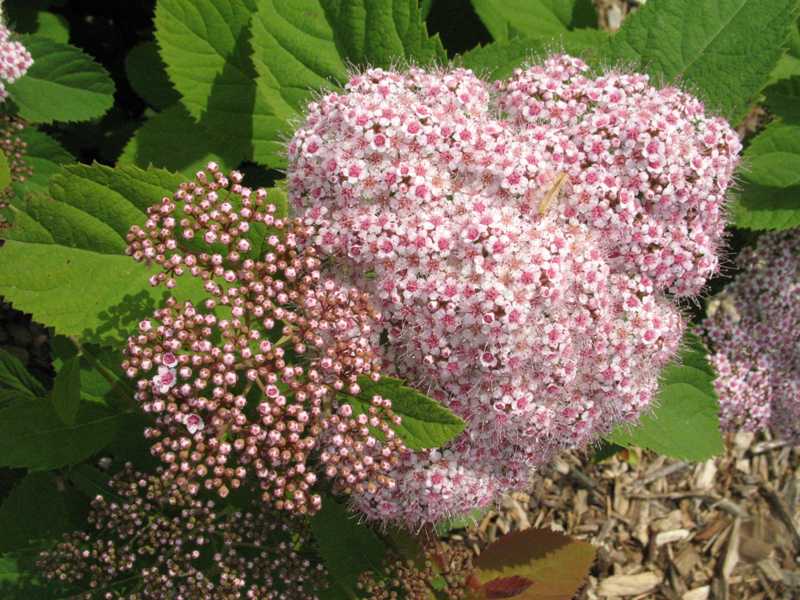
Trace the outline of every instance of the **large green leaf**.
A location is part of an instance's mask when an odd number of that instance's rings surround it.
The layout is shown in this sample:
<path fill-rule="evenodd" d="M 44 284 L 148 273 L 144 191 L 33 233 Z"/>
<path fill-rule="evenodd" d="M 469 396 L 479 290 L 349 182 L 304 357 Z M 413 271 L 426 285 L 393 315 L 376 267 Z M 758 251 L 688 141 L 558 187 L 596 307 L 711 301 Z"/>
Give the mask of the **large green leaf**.
<path fill-rule="evenodd" d="M 345 591 L 349 597 L 354 598 L 358 576 L 365 571 L 379 571 L 385 552 L 385 547 L 378 537 L 364 524 L 358 524 L 357 517 L 328 495 L 323 499 L 322 509 L 311 520 L 311 530 L 331 580 Z"/>
<path fill-rule="evenodd" d="M 10 186 L 11 182 L 11 175 L 9 163 L 5 153 L 0 150 L 0 190 L 6 190 Z"/>
<path fill-rule="evenodd" d="M 236 167 L 243 158 L 235 149 L 210 136 L 203 126 L 193 121 L 184 106 L 178 103 L 148 118 L 129 141 L 118 160 L 118 166 L 131 164 L 144 168 L 151 166 L 159 167 L 182 173 L 186 176 L 193 177 L 198 170 L 205 168 L 209 161 L 216 161 L 225 171 Z"/>
<path fill-rule="evenodd" d="M 291 132 L 288 120 L 298 116 L 296 106 L 285 99 L 281 91 L 273 86 L 274 81 L 265 81 L 262 73 L 257 72 L 252 59 L 254 44 L 263 44 L 251 35 L 249 25 L 256 8 L 256 0 L 159 0 L 156 10 L 156 36 L 168 74 L 190 114 L 210 131 L 224 139 L 234 152 L 243 157 L 271 166 L 285 165 L 284 140 Z M 279 22 L 272 25 L 288 35 L 278 41 L 292 56 L 304 41 L 298 38 L 297 31 L 313 36 L 317 29 L 318 18 L 310 14 L 308 20 L 312 25 L 299 21 Z M 286 65 L 277 60 L 269 66 L 282 73 L 279 81 L 293 83 L 295 61 Z"/>
<path fill-rule="evenodd" d="M 114 84 L 105 69 L 76 47 L 54 41 L 45 37 L 28 35 L 20 37 L 22 42 L 32 54 L 34 63 L 25 75 L 8 87 L 9 95 L 18 108 L 20 116 L 31 123 L 51 123 L 55 121 L 82 121 L 102 116 L 113 105 Z"/>
<path fill-rule="evenodd" d="M 597 61 L 596 55 L 601 47 L 608 41 L 609 35 L 604 31 L 592 29 L 583 29 L 572 31 L 566 31 L 554 37 L 548 38 L 524 38 L 518 37 L 508 41 L 495 42 L 470 50 L 459 57 L 460 63 L 489 80 L 496 80 L 510 76 L 514 69 L 546 56 L 555 48 L 575 56 L 579 56 L 592 63 Z"/>
<path fill-rule="evenodd" d="M 787 187 L 800 185 L 800 125 L 788 125 L 776 122 L 771 124 L 761 133 L 753 139 L 744 154 L 744 163 L 746 167 L 745 176 L 749 181 L 760 185 L 774 187 Z"/>
<path fill-rule="evenodd" d="M 746 182 L 735 193 L 731 209 L 732 220 L 737 227 L 754 230 L 782 230 L 800 226 L 800 186 L 781 188 L 770 187 Z"/>
<path fill-rule="evenodd" d="M 162 288 L 152 288 L 147 281 L 155 271 L 122 255 L 103 254 L 58 245 L 8 241 L 0 249 L 0 294 L 18 309 L 31 314 L 35 320 L 53 327 L 60 334 L 79 337 L 83 340 L 104 344 L 120 344 L 133 332 L 141 319 L 151 316 L 156 307 L 160 306 L 167 294 Z M 198 300 L 204 297 L 201 285 L 197 279 L 183 276 L 173 294 L 177 298 Z"/>
<path fill-rule="evenodd" d="M 665 455 L 684 460 L 701 461 L 721 453 L 724 448 L 719 426 L 719 408 L 716 394 L 713 384 L 714 374 L 705 357 L 705 350 L 696 337 L 689 335 L 687 346 L 676 361 L 666 367 L 661 374 L 660 386 L 654 410 L 642 417 L 640 423 L 634 427 L 628 426 L 619 426 L 607 437 L 607 441 L 627 447 L 636 446 L 650 449 Z"/>
<path fill-rule="evenodd" d="M 180 175 L 153 168 L 145 170 L 129 165 L 114 169 L 99 164 L 87 165 L 77 164 L 65 167 L 51 177 L 49 189 L 51 195 L 31 194 L 13 199 L 14 226 L 2 232 L 2 237 L 13 240 L 56 244 L 107 254 L 123 254 L 126 246 L 125 236 L 132 224 L 144 224 L 146 208 L 159 202 L 162 197 L 172 195 L 184 178 Z"/>
<path fill-rule="evenodd" d="M 758 0 L 650 0 L 646 5 L 626 19 L 622 27 L 611 39 L 609 60 L 622 62 L 649 73 L 660 80 L 677 83 L 696 93 L 724 116 L 735 123 L 743 117 L 767 81 L 770 73 L 783 53 L 783 46 L 797 12 L 797 0 L 773 0 L 769 2 Z"/>
<path fill-rule="evenodd" d="M 134 91 L 150 105 L 157 109 L 163 109 L 179 102 L 180 96 L 169 81 L 164 63 L 158 53 L 158 48 L 154 42 L 143 42 L 132 49 L 126 57 L 125 66 L 128 79 Z"/>
<path fill-rule="evenodd" d="M 114 438 L 125 415 L 113 412 L 106 408 L 92 403 L 85 403 L 81 405 L 74 423 L 70 425 L 64 424 L 55 411 L 53 405 L 45 400 L 29 401 L 16 401 L 0 411 L 0 466 L 15 467 L 25 467 L 35 470 L 47 470 L 81 462 L 107 446 Z"/>
<path fill-rule="evenodd" d="M 472 0 L 472 4 L 476 12 L 494 39 L 502 42 L 517 37 L 535 37 L 556 35 L 573 28 L 597 27 L 597 14 L 591 0 Z"/>
<path fill-rule="evenodd" d="M 732 213 L 736 225 L 743 228 L 762 230 L 786 229 L 800 225 L 800 150 L 800 126 L 775 122 L 754 138 L 745 153 L 745 161 L 744 183 L 736 190 Z"/>
<path fill-rule="evenodd" d="M 786 121 L 791 123 L 800 124 L 800 74 L 787 79 L 782 80 L 769 87 L 765 90 L 766 100 L 766 104 L 770 112 Z"/>
<path fill-rule="evenodd" d="M 0 507 L 0 530 L 3 534 L 0 538 L 0 553 L 21 551 L 42 546 L 43 542 L 54 539 L 63 533 L 76 528 L 80 525 L 79 515 L 70 495 L 60 490 L 52 473 L 34 472 L 28 474 L 16 485 Z"/>
<path fill-rule="evenodd" d="M 319 0 L 296 0 L 292 2 L 283 2 L 279 0 L 257 0 L 258 7 L 252 22 L 252 59 L 259 77 L 257 82 L 259 93 L 274 103 L 286 105 L 301 114 L 313 92 L 331 88 L 338 82 L 343 82 L 347 77 L 346 66 L 338 54 L 333 40 L 334 33 L 326 21 Z"/>
<path fill-rule="evenodd" d="M 429 38 L 418 0 L 319 0 L 332 27 L 339 53 L 354 64 L 364 66 L 391 67 L 401 61 L 419 64 L 445 63 L 448 57 L 437 35 Z"/>
<path fill-rule="evenodd" d="M 371 405 L 372 396 L 379 395 L 392 401 L 393 412 L 402 418 L 401 424 L 392 426 L 397 435 L 403 440 L 408 448 L 416 450 L 442 447 L 464 430 L 465 422 L 442 405 L 418 391 L 405 385 L 401 380 L 390 377 L 382 377 L 377 383 L 366 377 L 359 378 L 360 393 L 356 396 L 341 394 L 340 399 L 351 404 L 357 413 L 365 412 Z"/>

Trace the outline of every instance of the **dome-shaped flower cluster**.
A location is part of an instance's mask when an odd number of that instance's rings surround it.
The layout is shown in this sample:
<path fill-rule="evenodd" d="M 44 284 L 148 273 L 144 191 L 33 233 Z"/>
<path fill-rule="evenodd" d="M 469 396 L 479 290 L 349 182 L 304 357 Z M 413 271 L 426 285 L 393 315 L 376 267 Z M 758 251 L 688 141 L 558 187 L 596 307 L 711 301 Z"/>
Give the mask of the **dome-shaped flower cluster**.
<path fill-rule="evenodd" d="M 33 169 L 25 158 L 27 147 L 27 143 L 22 139 L 21 134 L 26 125 L 23 120 L 11 115 L 0 115 L 0 149 L 7 159 L 9 168 L 11 181 L 23 183 L 33 174 Z M 6 208 L 13 195 L 13 190 L 10 186 L 0 192 L 0 208 Z M 0 216 L 0 229 L 4 226 L 5 222 Z"/>
<path fill-rule="evenodd" d="M 744 250 L 737 259 L 741 272 L 709 306 L 709 316 L 701 326 L 713 350 L 710 360 L 717 372 L 715 384 L 719 397 L 721 413 L 721 423 L 724 429 L 734 431 L 740 429 L 754 431 L 770 426 L 780 435 L 794 443 L 800 443 L 800 230 L 763 234 L 755 247 Z"/>
<path fill-rule="evenodd" d="M 92 599 L 163 600 L 181 598 L 200 600 L 229 600 L 241 598 L 315 600 L 324 569 L 303 556 L 303 546 L 309 543 L 308 534 L 297 528 L 292 528 L 268 512 L 221 511 L 210 501 L 200 500 L 162 476 L 140 474 L 127 466 L 109 482 L 110 498 L 99 495 L 92 501 L 88 520 L 92 531 L 68 533 L 51 549 L 41 553 L 37 564 L 45 578 L 67 586 L 77 586 L 91 591 L 68 597 Z"/>
<path fill-rule="evenodd" d="M 369 517 L 415 523 L 434 520 L 490 502 L 499 489 L 524 486 L 533 467 L 550 459 L 556 450 L 586 444 L 621 420 L 635 420 L 653 399 L 660 368 L 675 354 L 684 326 L 672 296 L 696 293 L 717 266 L 716 250 L 722 233 L 724 196 L 740 147 L 734 132 L 721 120 L 705 117 L 699 102 L 673 89 L 652 89 L 645 76 L 616 74 L 590 80 L 583 62 L 558 55 L 491 88 L 467 70 L 391 72 L 375 69 L 353 76 L 344 93 L 331 93 L 310 105 L 308 117 L 289 144 L 288 190 L 295 207 L 316 230 L 316 243 L 331 259 L 331 271 L 371 291 L 381 311 L 388 338 L 385 361 L 412 385 L 432 395 L 469 422 L 467 430 L 445 449 L 406 455 L 394 473 L 396 487 L 356 496 L 356 503 Z"/>
<path fill-rule="evenodd" d="M 163 267 L 150 281 L 174 289 L 187 276 L 200 279 L 207 299 L 200 305 L 171 298 L 151 318 L 140 322 L 138 334 L 129 337 L 123 369 L 138 382 L 137 400 L 155 422 L 144 434 L 153 441 L 152 452 L 166 464 L 166 472 L 183 488 L 195 493 L 202 487 L 226 496 L 250 475 L 259 482 L 263 500 L 276 508 L 301 513 L 318 510 L 321 497 L 313 491 L 320 470 L 344 493 L 373 491 L 394 485 L 388 474 L 404 446 L 388 424 L 396 420 L 389 401 L 375 395 L 366 413 L 355 414 L 350 404 L 338 402 L 336 392 L 359 393 L 358 376 L 378 378 L 381 363 L 377 352 L 380 315 L 371 307 L 365 293 L 322 277 L 320 256 L 308 239 L 315 232 L 309 227 L 277 217 L 264 189 L 252 190 L 241 185 L 241 173 L 225 177 L 213 163 L 192 182 L 183 184 L 175 195 L 150 208 L 144 228 L 133 226 L 128 236 L 128 252 L 135 259 Z"/>
<path fill-rule="evenodd" d="M 12 32 L 0 21 L 0 102 L 4 101 L 8 95 L 5 85 L 13 83 L 18 79 L 24 75 L 33 63 L 33 59 L 29 51 L 19 42 L 11 39 Z"/>

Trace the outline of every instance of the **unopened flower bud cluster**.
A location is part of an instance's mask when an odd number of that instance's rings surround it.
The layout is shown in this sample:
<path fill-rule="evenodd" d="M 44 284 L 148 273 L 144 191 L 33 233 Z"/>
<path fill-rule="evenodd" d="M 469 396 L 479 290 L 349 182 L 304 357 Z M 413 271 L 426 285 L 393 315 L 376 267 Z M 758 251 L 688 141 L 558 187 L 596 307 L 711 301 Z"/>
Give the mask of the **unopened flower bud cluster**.
<path fill-rule="evenodd" d="M 724 198 L 741 148 L 737 136 L 723 120 L 705 116 L 701 102 L 673 88 L 655 89 L 644 76 L 614 72 L 593 79 L 580 59 L 556 55 L 491 87 L 467 70 L 396 72 L 374 69 L 353 76 L 343 92 L 330 93 L 309 106 L 308 116 L 289 144 L 288 192 L 296 210 L 317 231 L 315 241 L 331 262 L 330 272 L 372 292 L 388 335 L 386 361 L 395 373 L 442 402 L 468 422 L 466 432 L 442 450 L 406 454 L 394 473 L 397 486 L 357 495 L 355 504 L 370 517 L 412 524 L 433 521 L 489 503 L 501 490 L 525 486 L 532 470 L 562 449 L 584 445 L 622 421 L 635 421 L 652 403 L 659 371 L 676 353 L 684 325 L 675 298 L 696 294 L 718 266 L 718 251 L 724 226 Z"/>
<path fill-rule="evenodd" d="M 375 395 L 367 411 L 358 415 L 337 394 L 359 394 L 358 377 L 378 378 L 381 361 L 377 351 L 380 315 L 373 309 L 365 293 L 322 276 L 320 257 L 310 240 L 315 234 L 312 227 L 278 217 L 265 189 L 252 190 L 241 185 L 241 173 L 225 176 L 214 163 L 170 197 L 150 209 L 144 227 L 133 226 L 128 236 L 128 252 L 134 259 L 162 267 L 150 283 L 180 290 L 195 277 L 201 283 L 205 300 L 197 304 L 172 297 L 150 318 L 139 323 L 139 332 L 129 338 L 123 367 L 138 384 L 137 400 L 154 421 L 144 434 L 152 441 L 152 451 L 166 466 L 167 473 L 183 488 L 195 493 L 207 488 L 225 497 L 251 477 L 258 483 L 263 501 L 278 509 L 304 514 L 318 510 L 322 498 L 314 490 L 320 473 L 332 479 L 338 492 L 369 493 L 394 486 L 389 474 L 404 446 L 391 427 L 396 420 L 389 401 Z"/>
<path fill-rule="evenodd" d="M 721 426 L 728 431 L 744 430 L 755 431 L 770 427 L 779 435 L 794 443 L 800 443 L 800 230 L 762 234 L 754 248 L 744 249 L 737 258 L 740 273 L 709 306 L 709 316 L 701 326 L 713 352 L 710 359 L 718 375 L 714 383 L 719 397 Z"/>
<path fill-rule="evenodd" d="M 89 517 L 90 531 L 66 534 L 53 548 L 40 554 L 37 564 L 46 579 L 59 583 L 68 590 L 78 588 L 89 591 L 68 597 L 92 599 L 167 600 L 182 598 L 198 600 L 279 599 L 316 599 L 319 582 L 325 575 L 323 568 L 303 556 L 303 548 L 309 544 L 308 535 L 268 512 L 221 511 L 213 501 L 198 499 L 161 474 L 145 475 L 127 466 L 110 481 L 108 497 L 99 494 L 92 502 Z"/>

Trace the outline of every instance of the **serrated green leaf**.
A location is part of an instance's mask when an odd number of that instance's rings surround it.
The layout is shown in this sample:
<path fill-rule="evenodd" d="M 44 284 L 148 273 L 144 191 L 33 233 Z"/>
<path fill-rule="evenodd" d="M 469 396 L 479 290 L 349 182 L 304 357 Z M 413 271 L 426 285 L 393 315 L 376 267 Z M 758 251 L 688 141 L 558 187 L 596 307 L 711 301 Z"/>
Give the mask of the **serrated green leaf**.
<path fill-rule="evenodd" d="M 286 121 L 297 116 L 296 110 L 268 86 L 261 85 L 251 58 L 252 51 L 249 24 L 256 7 L 255 0 L 159 0 L 155 14 L 156 36 L 168 74 L 190 114 L 211 132 L 220 135 L 238 155 L 273 167 L 285 164 L 283 139 L 291 132 Z"/>
<path fill-rule="evenodd" d="M 11 199 L 11 206 L 18 211 L 24 212 L 48 232 L 56 244 L 68 247 L 77 248 L 108 254 L 123 254 L 126 246 L 125 240 L 106 223 L 70 205 L 41 194 L 29 194 L 23 198 L 18 197 Z M 18 240 L 15 226 L 0 232 L 0 236 L 12 240 Z"/>
<path fill-rule="evenodd" d="M 20 360 L 8 352 L 0 348 L 0 387 L 8 389 L 32 399 L 41 396 L 45 392 L 44 388 L 40 382 L 30 374 Z"/>
<path fill-rule="evenodd" d="M 340 394 L 339 399 L 352 405 L 356 413 L 365 412 L 371 405 L 372 396 L 379 395 L 392 401 L 392 411 L 403 419 L 400 425 L 392 424 L 393 431 L 405 442 L 407 447 L 414 450 L 438 448 L 446 444 L 463 431 L 465 424 L 463 420 L 439 403 L 416 390 L 405 385 L 403 381 L 392 377 L 382 377 L 377 383 L 366 377 L 361 377 L 358 382 L 361 389 L 358 396 Z"/>
<path fill-rule="evenodd" d="M 332 27 L 337 47 L 341 56 L 354 64 L 364 66 L 391 67 L 402 61 L 420 64 L 444 64 L 448 57 L 437 35 L 429 38 L 418 0 L 319 0 Z"/>
<path fill-rule="evenodd" d="M 800 75 L 777 82 L 765 90 L 766 102 L 765 102 L 771 113 L 789 123 L 800 124 Z"/>
<path fill-rule="evenodd" d="M 356 583 L 360 574 L 366 571 L 376 571 L 380 569 L 385 551 L 385 547 L 377 536 L 364 524 L 358 524 L 356 516 L 328 495 L 323 500 L 321 510 L 310 521 L 313 535 L 326 568 L 332 581 L 343 589 L 351 598 L 355 598 Z"/>
<path fill-rule="evenodd" d="M 732 220 L 737 227 L 754 230 L 782 230 L 800 226 L 800 186 L 781 188 L 762 186 L 745 182 L 740 189 L 734 192 L 734 199 L 730 208 Z"/>
<path fill-rule="evenodd" d="M 750 182 L 764 186 L 773 187 L 787 187 L 800 185 L 800 126 L 775 122 L 771 124 L 762 132 L 753 139 L 744 154 L 744 162 L 746 166 L 745 176 Z"/>
<path fill-rule="evenodd" d="M 472 0 L 472 5 L 494 40 L 504 42 L 517 37 L 537 37 L 557 35 L 569 29 L 597 27 L 598 23 L 597 15 L 591 0 Z"/>
<path fill-rule="evenodd" d="M 125 63 L 126 73 L 131 86 L 138 95 L 154 108 L 163 109 L 175 104 L 180 100 L 180 96 L 171 83 L 166 72 L 166 67 L 158 53 L 158 48 L 154 42 L 143 42 L 131 49 L 126 58 Z"/>
<path fill-rule="evenodd" d="M 104 345 L 118 344 L 126 340 L 141 319 L 151 316 L 156 307 L 161 305 L 167 295 L 166 290 L 151 287 L 147 281 L 155 271 L 135 262 L 127 256 L 102 254 L 57 245 L 7 241 L 0 250 L 0 294 L 17 309 L 32 314 L 35 320 L 53 327 L 57 333 Z M 196 302 L 205 297 L 198 279 L 182 276 L 173 295 L 180 300 L 192 299 Z"/>
<path fill-rule="evenodd" d="M 714 375 L 706 361 L 704 348 L 700 347 L 696 338 L 690 338 L 690 343 L 681 354 L 678 360 L 667 366 L 661 374 L 659 392 L 652 412 L 643 416 L 636 427 L 618 426 L 606 439 L 611 442 L 627 447 L 635 446 L 650 449 L 665 455 L 683 460 L 699 461 L 705 460 L 722 452 L 724 448 L 719 426 L 719 407 L 713 383 Z"/>
<path fill-rule="evenodd" d="M 16 402 L 0 410 L 0 466 L 29 468 L 33 470 L 47 470 L 79 463 L 104 448 L 114 439 L 122 416 L 96 404 L 88 403 L 81 404 L 74 425 L 65 425 L 55 411 L 51 403 L 41 400 L 36 402 L 24 401 Z"/>
<path fill-rule="evenodd" d="M 51 393 L 54 410 L 63 423 L 70 426 L 74 425 L 81 399 L 81 377 L 80 360 L 77 356 L 65 361 L 56 375 Z"/>
<path fill-rule="evenodd" d="M 549 529 L 530 528 L 523 531 L 514 532 L 503 536 L 483 550 L 475 563 L 476 569 L 475 574 L 482 585 L 482 598 L 515 598 L 519 600 L 571 600 L 585 582 L 594 559 L 596 550 L 590 543 L 574 539 Z M 497 592 L 504 590 L 509 594 L 491 594 L 489 590 Z M 510 594 L 511 588 L 515 590 L 515 594 Z"/>
<path fill-rule="evenodd" d="M 146 219 L 145 212 L 148 207 L 159 202 L 162 197 L 172 195 L 185 177 L 155 168 L 143 170 L 131 165 L 122 166 L 115 169 L 95 163 L 91 165 L 76 164 L 65 167 L 50 178 L 50 197 L 34 194 L 12 200 L 15 218 L 14 226 L 2 232 L 2 237 L 13 240 L 46 243 L 50 241 L 64 246 L 108 254 L 123 254 L 126 246 L 125 236 L 132 224 L 142 225 Z M 25 213 L 30 219 L 19 219 L 19 213 Z"/>
<path fill-rule="evenodd" d="M 609 36 L 605 31 L 590 29 L 565 32 L 551 38 L 517 38 L 502 42 L 494 42 L 471 50 L 460 56 L 457 60 L 466 67 L 471 69 L 481 76 L 489 80 L 502 79 L 511 75 L 513 70 L 537 59 L 546 56 L 555 50 L 562 51 L 572 55 L 581 57 L 591 64 L 597 60 L 595 55 L 604 44 L 608 42 Z"/>
<path fill-rule="evenodd" d="M 627 18 L 621 28 L 611 39 L 608 58 L 648 72 L 659 80 L 676 83 L 701 96 L 710 106 L 735 124 L 742 118 L 768 80 L 769 74 L 784 52 L 782 48 L 797 13 L 797 0 L 775 0 L 766 3 L 759 0 L 652 0 Z"/>
<path fill-rule="evenodd" d="M 18 108 L 20 116 L 31 123 L 51 123 L 55 121 L 82 121 L 102 116 L 113 105 L 114 84 L 105 69 L 76 47 L 56 42 L 45 37 L 26 35 L 20 38 L 33 57 L 34 63 L 25 75 L 8 87 L 9 96 Z"/>
<path fill-rule="evenodd" d="M 16 194 L 20 196 L 31 192 L 47 193 L 50 177 L 59 170 L 60 165 L 73 162 L 75 158 L 52 137 L 32 127 L 27 127 L 20 133 L 20 137 L 26 144 L 24 160 L 33 170 L 33 174 L 23 182 L 15 182 L 13 186 Z"/>
<path fill-rule="evenodd" d="M 194 122 L 184 106 L 180 104 L 176 104 L 161 112 L 149 117 L 128 142 L 118 160 L 118 166 L 132 164 L 142 168 L 151 166 L 160 167 L 192 177 L 199 170 L 205 168 L 209 161 L 215 161 L 226 171 L 237 166 L 243 157 L 208 134 L 200 124 Z"/>
<path fill-rule="evenodd" d="M 72 498 L 59 489 L 52 474 L 41 472 L 36 472 L 28 474 L 16 485 L 0 507 L 0 530 L 3 534 L 0 538 L 0 552 L 17 552 L 39 547 L 63 533 L 78 527 L 80 523 Z"/>

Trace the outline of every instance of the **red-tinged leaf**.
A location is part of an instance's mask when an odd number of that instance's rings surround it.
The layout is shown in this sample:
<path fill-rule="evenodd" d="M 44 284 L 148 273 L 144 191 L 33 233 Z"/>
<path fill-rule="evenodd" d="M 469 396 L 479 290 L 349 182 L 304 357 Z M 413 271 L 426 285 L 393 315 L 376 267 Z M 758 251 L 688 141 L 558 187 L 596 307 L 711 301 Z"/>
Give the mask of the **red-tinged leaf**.
<path fill-rule="evenodd" d="M 483 587 L 484 594 L 487 600 L 495 599 L 514 598 L 529 589 L 534 583 L 532 580 L 519 576 L 513 576 L 509 577 L 495 579 L 486 583 Z"/>
<path fill-rule="evenodd" d="M 484 598 L 499 598 L 504 596 L 489 596 L 486 585 L 497 580 L 524 579 L 536 583 L 511 596 L 517 600 L 571 600 L 585 581 L 595 557 L 595 548 L 590 544 L 547 529 L 530 529 L 505 535 L 484 550 L 476 562 L 476 574 L 483 587 L 481 591 Z"/>

